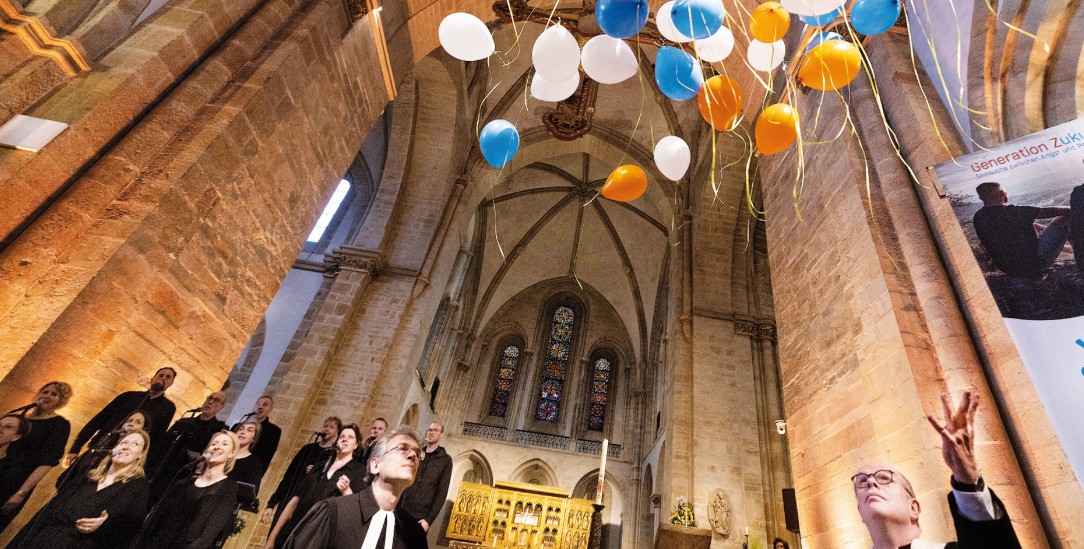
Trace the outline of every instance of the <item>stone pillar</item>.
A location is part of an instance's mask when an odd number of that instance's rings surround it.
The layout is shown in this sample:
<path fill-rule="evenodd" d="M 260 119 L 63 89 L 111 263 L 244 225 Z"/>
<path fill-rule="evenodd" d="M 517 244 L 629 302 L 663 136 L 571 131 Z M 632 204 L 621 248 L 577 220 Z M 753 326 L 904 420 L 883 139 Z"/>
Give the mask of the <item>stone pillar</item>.
<path fill-rule="evenodd" d="M 985 403 L 977 419 L 982 463 L 989 479 L 1008 506 L 1025 548 L 1048 544 L 998 410 L 956 304 L 955 296 L 906 172 L 893 149 L 877 101 L 894 104 L 916 90 L 905 68 L 906 38 L 887 34 L 871 43 L 870 52 L 884 97 L 876 98 L 866 79 L 859 77 L 838 97 L 828 93 L 821 105 L 815 92 L 795 96 L 806 127 L 839 128 L 849 116 L 857 132 L 825 145 L 823 154 L 805 154 L 805 184 L 799 205 L 804 221 L 795 216 L 792 192 L 797 155 L 771 157 L 761 162 L 776 315 L 779 326 L 779 360 L 789 425 L 789 440 L 805 545 L 817 547 L 867 543 L 868 536 L 854 508 L 853 490 L 847 479 L 860 462 L 889 461 L 908 474 L 922 504 L 924 536 L 934 540 L 954 538 L 945 496 L 949 476 L 940 456 L 940 438 L 926 423 L 925 414 L 940 414 L 939 394 L 968 388 L 977 392 Z M 937 137 L 915 110 L 906 110 L 894 125 L 933 143 Z"/>
<path fill-rule="evenodd" d="M 353 326 L 351 319 L 355 316 L 373 280 L 379 276 L 383 263 L 379 254 L 352 249 L 346 252 L 340 250 L 326 257 L 325 275 L 333 280 L 330 290 L 316 313 L 314 322 L 292 361 L 279 367 L 288 367 L 275 395 L 275 418 L 284 433 L 276 458 L 270 466 L 264 478 L 280 478 L 289 462 L 289 456 L 307 442 L 312 432 L 319 428 L 311 422 L 311 411 L 327 406 L 327 402 L 318 402 L 317 398 L 325 384 L 335 356 L 346 334 Z M 273 491 L 273 484 L 269 483 L 263 487 Z"/>

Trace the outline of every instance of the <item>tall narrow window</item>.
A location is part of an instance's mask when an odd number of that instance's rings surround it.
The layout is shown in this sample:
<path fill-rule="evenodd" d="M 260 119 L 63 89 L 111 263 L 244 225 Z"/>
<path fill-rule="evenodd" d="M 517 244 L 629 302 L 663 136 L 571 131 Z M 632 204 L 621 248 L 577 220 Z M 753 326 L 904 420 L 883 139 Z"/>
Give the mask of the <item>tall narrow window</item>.
<path fill-rule="evenodd" d="M 508 407 L 510 394 L 521 351 L 520 347 L 511 343 L 504 348 L 498 370 L 489 412 L 489 416 L 505 417 Z"/>
<path fill-rule="evenodd" d="M 350 183 L 344 179 L 339 184 L 307 239 L 307 242 L 319 242 L 325 231 L 337 212 L 343 200 L 350 189 Z"/>
<path fill-rule="evenodd" d="M 604 431 L 605 420 L 611 376 L 611 364 L 608 359 L 599 357 L 594 362 L 591 385 L 588 420 L 588 430 Z"/>
<path fill-rule="evenodd" d="M 563 386 L 569 358 L 575 313 L 570 307 L 560 306 L 554 313 L 544 361 L 540 394 L 535 416 L 536 419 L 551 422 L 556 422 L 559 414 L 560 403 L 563 393 Z"/>

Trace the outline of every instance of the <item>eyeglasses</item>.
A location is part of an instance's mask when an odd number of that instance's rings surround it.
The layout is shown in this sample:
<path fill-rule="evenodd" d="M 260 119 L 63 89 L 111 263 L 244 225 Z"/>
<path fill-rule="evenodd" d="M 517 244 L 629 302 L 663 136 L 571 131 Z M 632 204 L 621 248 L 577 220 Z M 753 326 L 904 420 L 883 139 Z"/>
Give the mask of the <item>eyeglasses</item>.
<path fill-rule="evenodd" d="M 425 460 L 425 452 L 419 448 L 412 446 L 410 446 L 404 443 L 387 449 L 385 453 L 395 452 L 407 458 L 416 458 L 420 461 Z"/>
<path fill-rule="evenodd" d="M 864 488 L 868 486 L 868 481 L 871 477 L 878 485 L 888 485 L 895 481 L 894 472 L 889 470 L 879 470 L 870 474 L 868 473 L 859 473 L 851 477 L 851 479 L 856 489 L 860 488 Z"/>

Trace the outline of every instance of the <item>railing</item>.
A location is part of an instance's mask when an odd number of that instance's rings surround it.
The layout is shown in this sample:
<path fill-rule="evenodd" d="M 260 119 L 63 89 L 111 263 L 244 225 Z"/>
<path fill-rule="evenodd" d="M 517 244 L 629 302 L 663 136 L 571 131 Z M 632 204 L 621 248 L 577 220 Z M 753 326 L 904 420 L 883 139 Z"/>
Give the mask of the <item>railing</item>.
<path fill-rule="evenodd" d="M 594 455 L 599 455 L 601 452 L 601 442 L 586 440 L 577 440 L 576 451 L 579 453 Z M 619 458 L 621 453 L 622 446 L 618 444 L 608 444 L 607 456 L 611 458 Z"/>
<path fill-rule="evenodd" d="M 507 430 L 503 427 L 493 426 L 484 424 L 465 422 L 463 429 L 464 435 L 503 441 L 505 438 Z"/>
<path fill-rule="evenodd" d="M 599 455 L 601 451 L 601 442 L 586 440 L 574 440 L 564 436 L 520 430 L 515 430 L 513 441 L 507 441 L 518 445 L 531 446 L 574 452 L 589 455 Z M 508 428 L 472 422 L 463 422 L 463 435 L 505 442 Z M 608 444 L 607 456 L 611 458 L 620 458 L 622 446 L 618 444 Z"/>
<path fill-rule="evenodd" d="M 519 444 L 564 450 L 568 449 L 571 438 L 555 435 L 527 431 L 517 430 L 515 436 L 515 442 Z"/>

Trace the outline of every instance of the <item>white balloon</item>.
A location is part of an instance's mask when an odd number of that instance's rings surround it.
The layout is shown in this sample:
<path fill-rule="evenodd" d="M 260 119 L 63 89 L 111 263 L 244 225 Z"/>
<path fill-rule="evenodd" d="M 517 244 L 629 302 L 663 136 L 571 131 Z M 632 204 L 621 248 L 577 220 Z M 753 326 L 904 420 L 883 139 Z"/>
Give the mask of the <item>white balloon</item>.
<path fill-rule="evenodd" d="M 578 70 L 571 77 L 559 82 L 552 82 L 547 80 L 537 73 L 532 78 L 530 90 L 531 96 L 542 101 L 553 102 L 561 101 L 571 96 L 580 87 L 580 75 Z"/>
<path fill-rule="evenodd" d="M 536 73 L 551 82 L 563 82 L 578 72 L 580 61 L 580 51 L 577 41 L 569 31 L 561 25 L 553 25 L 542 33 L 533 45 L 532 58 Z"/>
<path fill-rule="evenodd" d="M 720 30 L 710 37 L 700 40 L 696 40 L 693 45 L 698 56 L 703 60 L 709 62 L 718 62 L 724 60 L 732 52 L 734 45 L 734 37 L 731 31 L 724 25 Z"/>
<path fill-rule="evenodd" d="M 780 65 L 784 60 L 786 53 L 784 42 L 781 40 L 771 43 L 764 43 L 753 39 L 750 43 L 747 56 L 749 62 L 752 67 L 759 71 L 771 71 Z"/>
<path fill-rule="evenodd" d="M 584 45 L 582 53 L 582 66 L 587 75 L 596 81 L 603 84 L 617 84 L 635 75 L 638 69 L 637 61 L 629 45 L 623 41 L 603 34 L 593 37 Z"/>
<path fill-rule="evenodd" d="M 799 16 L 816 16 L 829 13 L 839 8 L 844 5 L 845 0 L 781 0 L 781 4 L 786 11 Z"/>
<path fill-rule="evenodd" d="M 675 136 L 666 136 L 658 142 L 654 150 L 654 160 L 661 173 L 673 181 L 678 181 L 684 176 L 690 164 L 691 156 L 689 145 L 682 139 Z"/>
<path fill-rule="evenodd" d="M 438 37 L 442 46 L 449 55 L 464 61 L 474 61 L 487 58 L 495 51 L 495 44 L 489 31 L 481 20 L 470 14 L 458 12 L 450 14 L 443 19 L 438 29 Z"/>
<path fill-rule="evenodd" d="M 692 38 L 687 37 L 683 34 L 674 26 L 671 11 L 675 0 L 671 0 L 662 5 L 655 17 L 656 26 L 663 37 L 673 42 L 680 43 L 692 42 Z"/>

